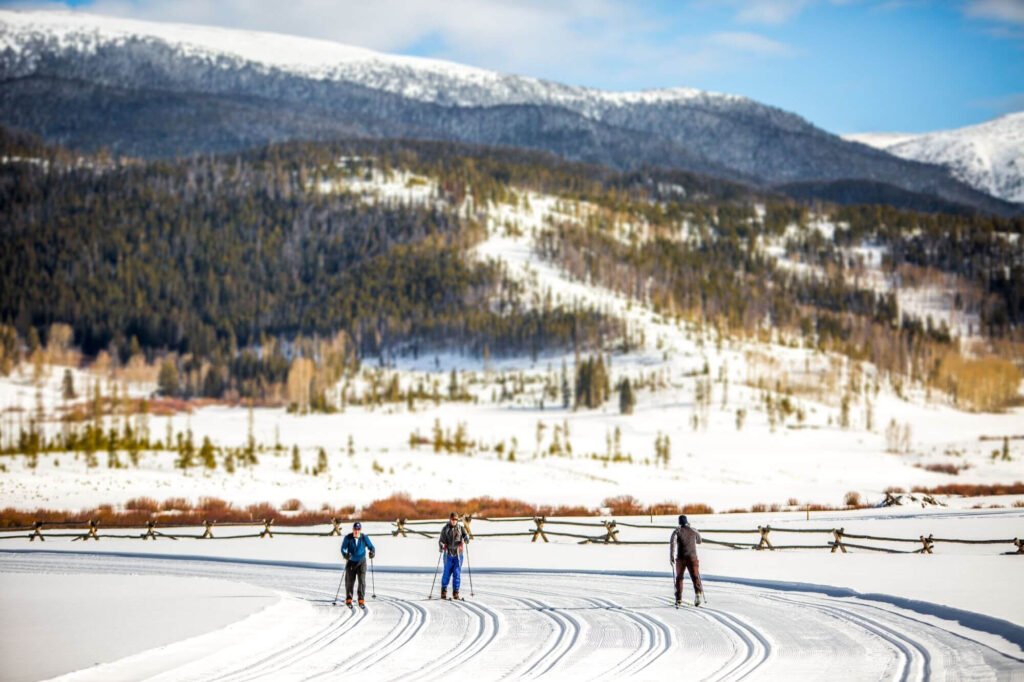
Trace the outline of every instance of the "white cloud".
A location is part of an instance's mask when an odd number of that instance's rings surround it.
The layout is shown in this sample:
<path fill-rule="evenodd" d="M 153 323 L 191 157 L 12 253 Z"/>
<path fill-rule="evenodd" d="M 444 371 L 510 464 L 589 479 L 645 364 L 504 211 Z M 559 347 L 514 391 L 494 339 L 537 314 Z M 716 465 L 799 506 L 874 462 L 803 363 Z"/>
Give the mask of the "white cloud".
<path fill-rule="evenodd" d="M 970 17 L 1024 25 L 1024 0 L 969 0 L 965 3 L 964 10 L 965 14 Z"/>
<path fill-rule="evenodd" d="M 813 0 L 740 0 L 733 3 L 738 6 L 737 19 L 746 23 L 780 24 L 785 23 L 796 16 L 813 3 Z"/>
<path fill-rule="evenodd" d="M 836 6 L 858 4 L 869 0 L 696 0 L 695 4 L 706 8 L 726 6 L 735 9 L 734 20 L 744 23 L 771 25 L 779 25 L 787 23 L 808 9 L 816 5 L 826 4 Z M 892 3 L 894 0 L 885 0 L 884 4 Z M 895 0 L 899 2 L 904 0 Z"/>
<path fill-rule="evenodd" d="M 792 56 L 796 51 L 788 45 L 761 35 L 747 32 L 721 32 L 710 35 L 707 40 L 710 44 L 737 51 L 769 56 Z"/>
<path fill-rule="evenodd" d="M 657 85 L 687 85 L 688 77 L 746 67 L 756 58 L 783 58 L 793 53 L 785 45 L 753 33 L 716 33 L 708 35 L 666 35 L 665 18 L 648 7 L 610 0 L 446 0 L 428 3 L 418 0 L 174 0 L 97 0 L 81 8 L 89 12 L 151 20 L 204 24 L 308 36 L 389 52 L 407 53 L 413 51 L 481 67 L 586 85 L 597 84 L 623 88 L 650 87 Z M 22 0 L 21 5 L 39 6 L 45 3 Z"/>

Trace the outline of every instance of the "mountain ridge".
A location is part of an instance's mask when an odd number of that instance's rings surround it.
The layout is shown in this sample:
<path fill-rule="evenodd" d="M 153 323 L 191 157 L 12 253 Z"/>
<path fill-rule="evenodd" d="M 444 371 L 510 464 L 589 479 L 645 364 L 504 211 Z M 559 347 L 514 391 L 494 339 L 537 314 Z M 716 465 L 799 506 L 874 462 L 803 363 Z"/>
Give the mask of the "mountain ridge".
<path fill-rule="evenodd" d="M 838 138 L 791 113 L 741 97 L 684 89 L 613 94 L 421 58 L 397 57 L 323 41 L 227 29 L 153 23 L 66 12 L 0 12 L 0 122 L 40 134 L 66 146 L 93 149 L 104 144 L 119 152 L 144 156 L 225 151 L 290 139 L 327 139 L 340 136 L 401 137 L 502 145 L 550 151 L 566 158 L 626 169 L 655 166 L 698 172 L 768 188 L 802 182 L 872 181 L 991 213 L 1010 214 L 1016 210 L 953 179 L 945 170 L 904 160 Z"/>
<path fill-rule="evenodd" d="M 1024 204 L 1024 111 L 1004 115 L 982 123 L 959 128 L 919 134 L 885 133 L 868 133 L 844 136 L 904 158 L 944 166 L 956 177 L 979 190 L 1008 201 Z"/>

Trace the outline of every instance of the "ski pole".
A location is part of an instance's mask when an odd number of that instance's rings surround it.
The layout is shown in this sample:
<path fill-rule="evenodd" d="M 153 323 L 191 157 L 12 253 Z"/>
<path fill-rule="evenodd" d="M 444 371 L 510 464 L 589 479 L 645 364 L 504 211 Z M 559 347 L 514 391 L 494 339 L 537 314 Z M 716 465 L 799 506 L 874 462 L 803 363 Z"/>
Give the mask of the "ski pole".
<path fill-rule="evenodd" d="M 466 557 L 467 568 L 471 590 L 471 596 L 476 596 L 473 588 L 472 574 L 471 563 L 469 555 L 468 546 L 468 541 L 465 545 Z"/>
<path fill-rule="evenodd" d="M 430 592 L 427 599 L 432 599 L 432 595 L 434 587 L 436 583 L 437 574 L 439 569 L 442 555 L 442 551 L 439 551 L 438 556 L 438 561 L 436 566 L 433 580 Z"/>
<path fill-rule="evenodd" d="M 336 605 L 339 596 L 343 580 L 344 582 L 345 572 L 343 568 L 341 575 L 335 597 L 331 605 Z"/>
<path fill-rule="evenodd" d="M 375 581 L 374 564 L 372 556 L 370 559 L 371 579 L 371 594 L 372 598 L 376 599 L 375 586 Z"/>

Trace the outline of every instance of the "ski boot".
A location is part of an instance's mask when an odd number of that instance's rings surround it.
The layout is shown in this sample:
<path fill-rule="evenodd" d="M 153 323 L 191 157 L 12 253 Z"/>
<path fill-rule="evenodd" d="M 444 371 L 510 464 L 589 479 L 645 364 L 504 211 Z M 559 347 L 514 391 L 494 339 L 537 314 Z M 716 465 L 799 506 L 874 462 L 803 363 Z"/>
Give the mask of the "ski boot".
<path fill-rule="evenodd" d="M 359 598 L 358 600 L 358 604 L 360 608 L 364 608 L 365 610 L 365 602 L 363 598 Z"/>
<path fill-rule="evenodd" d="M 353 605 L 353 601 L 351 597 L 347 597 L 345 601 L 346 606 L 350 607 L 351 609 Z"/>
<path fill-rule="evenodd" d="M 452 599 L 456 601 L 460 600 L 459 592 L 457 591 L 453 591 L 453 594 Z"/>
<path fill-rule="evenodd" d="M 704 596 L 702 592 L 697 592 L 695 598 L 694 605 L 698 607 L 705 601 Z"/>
<path fill-rule="evenodd" d="M 683 602 L 681 598 L 677 597 L 675 600 L 675 608 L 677 608 L 677 609 L 681 607 Z"/>
<path fill-rule="evenodd" d="M 440 597 L 443 601 L 447 599 L 447 588 L 442 588 Z"/>

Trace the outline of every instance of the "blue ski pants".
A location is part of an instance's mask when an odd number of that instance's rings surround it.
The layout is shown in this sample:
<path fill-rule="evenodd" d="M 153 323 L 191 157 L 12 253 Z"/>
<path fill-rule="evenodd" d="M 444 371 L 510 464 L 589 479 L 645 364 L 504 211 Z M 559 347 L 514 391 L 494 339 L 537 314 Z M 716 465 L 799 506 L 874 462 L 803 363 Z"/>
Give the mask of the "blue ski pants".
<path fill-rule="evenodd" d="M 454 592 L 460 591 L 461 577 L 462 554 L 453 556 L 449 553 L 445 553 L 444 562 L 444 567 L 442 575 L 442 589 L 446 589 L 451 578 Z"/>

